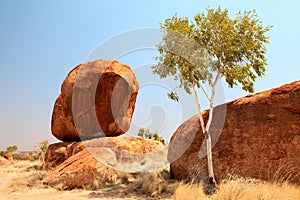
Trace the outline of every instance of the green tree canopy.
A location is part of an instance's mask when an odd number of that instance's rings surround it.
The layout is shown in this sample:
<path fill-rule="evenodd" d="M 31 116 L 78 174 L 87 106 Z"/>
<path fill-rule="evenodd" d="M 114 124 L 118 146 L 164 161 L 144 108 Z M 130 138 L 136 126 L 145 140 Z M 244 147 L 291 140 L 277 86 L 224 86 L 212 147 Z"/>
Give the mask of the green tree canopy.
<path fill-rule="evenodd" d="M 153 66 L 153 72 L 163 78 L 169 76 L 173 76 L 175 80 L 180 80 L 180 87 L 184 88 L 186 92 L 191 93 L 191 84 L 200 87 L 200 81 L 211 83 L 212 85 L 213 71 L 220 74 L 218 78 L 224 77 L 230 88 L 240 83 L 243 89 L 250 92 L 254 92 L 254 83 L 257 77 L 262 77 L 266 70 L 267 60 L 265 56 L 266 52 L 265 44 L 269 43 L 269 39 L 265 34 L 270 30 L 271 26 L 264 27 L 261 21 L 258 20 L 256 11 L 237 12 L 235 20 L 229 17 L 227 9 L 222 10 L 220 7 L 216 10 L 208 8 L 207 11 L 196 15 L 193 22 L 184 17 L 180 18 L 176 14 L 171 18 L 166 20 L 160 27 L 164 30 L 163 41 L 157 46 L 160 53 L 157 65 Z"/>
<path fill-rule="evenodd" d="M 17 146 L 15 145 L 7 147 L 7 152 L 14 152 L 18 150 Z"/>

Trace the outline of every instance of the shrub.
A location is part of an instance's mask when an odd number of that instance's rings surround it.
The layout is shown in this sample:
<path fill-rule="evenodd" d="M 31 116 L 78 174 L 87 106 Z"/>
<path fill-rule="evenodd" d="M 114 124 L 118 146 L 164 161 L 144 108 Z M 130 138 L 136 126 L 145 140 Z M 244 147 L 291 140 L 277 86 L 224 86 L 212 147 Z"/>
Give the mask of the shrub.
<path fill-rule="evenodd" d="M 13 146 L 11 146 L 7 147 L 7 152 L 9 152 L 9 153 L 17 151 L 18 147 L 15 145 Z"/>
<path fill-rule="evenodd" d="M 35 148 L 33 158 L 35 160 L 39 160 L 43 162 L 44 162 L 44 160 L 45 154 L 47 150 L 49 145 L 49 141 L 48 140 L 44 140 L 46 141 L 43 141 L 39 143 L 38 144 Z"/>
<path fill-rule="evenodd" d="M 157 131 L 153 133 L 152 134 L 148 128 L 147 129 L 143 128 L 141 128 L 138 130 L 138 134 L 137 135 L 142 138 L 145 139 L 150 139 L 158 141 L 164 144 L 165 146 L 166 142 L 163 137 L 159 135 Z"/>

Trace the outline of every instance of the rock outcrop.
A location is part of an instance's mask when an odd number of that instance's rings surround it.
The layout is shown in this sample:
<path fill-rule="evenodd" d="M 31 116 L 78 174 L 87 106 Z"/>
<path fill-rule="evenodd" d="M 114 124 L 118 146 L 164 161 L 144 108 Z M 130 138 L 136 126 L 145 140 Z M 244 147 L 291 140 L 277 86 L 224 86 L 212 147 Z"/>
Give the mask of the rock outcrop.
<path fill-rule="evenodd" d="M 65 188 L 71 189 L 76 188 L 97 188 L 97 184 L 113 183 L 116 177 L 116 172 L 136 173 L 145 172 L 149 172 L 165 168 L 168 164 L 167 157 L 167 148 L 161 143 L 156 141 L 137 138 L 113 137 L 102 138 L 81 142 L 63 142 L 50 145 L 46 153 L 45 160 L 45 166 L 49 171 L 45 181 L 46 184 L 54 187 L 60 184 L 63 184 Z"/>
<path fill-rule="evenodd" d="M 249 177 L 267 180 L 288 180 L 295 183 L 300 183 L 300 102 L 300 80 L 277 88 L 244 97 L 215 108 L 211 134 L 217 141 L 213 149 L 213 162 L 215 175 L 217 180 L 223 179 L 229 174 L 233 174 L 245 177 Z M 204 137 L 200 128 L 197 115 L 182 124 L 176 131 L 171 139 L 168 155 L 168 159 L 173 162 L 170 165 L 171 176 L 177 179 L 188 179 L 198 176 L 203 178 L 207 176 L 207 168 L 206 157 L 203 157 L 203 151 L 206 152 L 204 147 L 199 153 L 199 150 L 204 141 Z M 223 114 L 226 114 L 224 126 L 220 126 L 217 120 L 222 120 Z M 204 112 L 204 118 L 207 119 L 207 112 Z M 223 106 L 227 107 L 226 112 Z"/>
<path fill-rule="evenodd" d="M 11 153 L 7 153 L 4 155 L 4 159 L 5 158 L 9 161 L 13 161 L 14 159 L 13 160 L 13 155 Z"/>
<path fill-rule="evenodd" d="M 65 79 L 62 85 L 60 94 L 55 103 L 52 116 L 51 130 L 53 135 L 60 140 L 65 141 L 76 141 L 85 140 L 107 136 L 117 136 L 126 132 L 129 128 L 132 116 L 134 111 L 136 98 L 138 91 L 138 83 L 135 76 L 130 67 L 116 61 L 108 60 L 97 60 L 79 65 L 70 72 Z"/>
<path fill-rule="evenodd" d="M 0 157 L 0 166 L 3 165 L 7 165 L 11 163 L 11 161 L 10 161 L 5 158 L 1 156 Z"/>
<path fill-rule="evenodd" d="M 44 183 L 53 187 L 61 187 L 64 189 L 73 189 L 78 188 L 83 189 L 81 188 L 90 189 L 97 189 L 99 185 L 103 185 L 103 183 L 113 183 L 115 176 L 114 170 L 113 170 L 98 162 L 96 158 L 85 149 L 70 157 L 47 174 L 47 176 L 44 180 Z"/>

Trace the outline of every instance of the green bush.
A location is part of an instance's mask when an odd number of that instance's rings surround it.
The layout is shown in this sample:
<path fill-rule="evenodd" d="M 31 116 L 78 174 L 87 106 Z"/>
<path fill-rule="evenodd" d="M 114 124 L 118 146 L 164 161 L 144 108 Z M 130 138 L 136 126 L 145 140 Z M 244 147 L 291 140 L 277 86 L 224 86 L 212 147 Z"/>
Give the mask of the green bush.
<path fill-rule="evenodd" d="M 165 146 L 166 142 L 163 137 L 159 135 L 157 131 L 153 133 L 152 134 L 148 128 L 147 129 L 143 128 L 141 128 L 138 130 L 138 134 L 137 135 L 142 138 L 145 139 L 150 139 L 158 141 L 164 144 Z"/>
<path fill-rule="evenodd" d="M 1 155 L 3 157 L 7 152 L 6 151 L 2 151 L 1 149 L 0 153 L 0 157 Z"/>
<path fill-rule="evenodd" d="M 13 146 L 11 146 L 7 147 L 7 152 L 11 152 L 9 153 L 17 151 L 18 147 L 15 145 Z"/>

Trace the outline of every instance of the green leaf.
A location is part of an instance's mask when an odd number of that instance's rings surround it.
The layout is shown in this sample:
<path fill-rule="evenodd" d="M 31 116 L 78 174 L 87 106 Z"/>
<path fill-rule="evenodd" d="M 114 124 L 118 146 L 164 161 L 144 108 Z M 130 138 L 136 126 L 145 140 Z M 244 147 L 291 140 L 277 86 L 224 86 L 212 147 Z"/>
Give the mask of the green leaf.
<path fill-rule="evenodd" d="M 259 19 L 255 10 L 251 11 L 238 12 L 234 19 L 230 18 L 227 9 L 222 10 L 220 7 L 216 9 L 207 8 L 206 11 L 198 14 L 194 17 L 194 23 L 185 17 L 181 18 L 175 14 L 171 19 L 166 19 L 161 28 L 164 32 L 162 40 L 157 46 L 160 54 L 157 59 L 158 63 L 152 67 L 154 74 L 158 74 L 162 79 L 171 76 L 176 80 L 179 80 L 179 87 L 183 88 L 189 94 L 192 85 L 199 87 L 201 82 L 207 82 L 211 85 L 215 72 L 221 73 L 230 87 L 241 84 L 243 89 L 250 92 L 254 92 L 254 83 L 257 77 L 262 77 L 265 73 L 267 64 L 266 51 L 265 45 L 269 43 L 269 38 L 265 35 L 273 26 L 268 26 L 264 27 Z M 169 98 L 178 99 L 174 94 L 168 94 Z"/>

